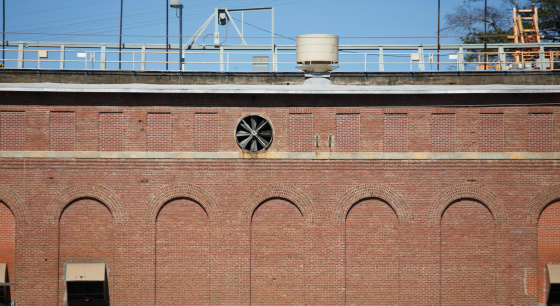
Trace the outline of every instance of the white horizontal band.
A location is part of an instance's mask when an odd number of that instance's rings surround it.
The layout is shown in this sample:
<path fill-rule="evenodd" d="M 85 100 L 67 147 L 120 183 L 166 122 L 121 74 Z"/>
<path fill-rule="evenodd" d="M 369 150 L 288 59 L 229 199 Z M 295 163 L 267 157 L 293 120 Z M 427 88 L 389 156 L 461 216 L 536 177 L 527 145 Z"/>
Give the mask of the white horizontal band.
<path fill-rule="evenodd" d="M 34 158 L 65 159 L 277 159 L 300 160 L 410 160 L 560 160 L 560 152 L 498 152 L 494 153 L 468 152 L 438 153 L 432 152 L 405 152 L 401 153 L 387 152 L 273 152 L 256 153 L 244 152 L 110 152 L 88 151 L 0 151 L 0 158 Z"/>

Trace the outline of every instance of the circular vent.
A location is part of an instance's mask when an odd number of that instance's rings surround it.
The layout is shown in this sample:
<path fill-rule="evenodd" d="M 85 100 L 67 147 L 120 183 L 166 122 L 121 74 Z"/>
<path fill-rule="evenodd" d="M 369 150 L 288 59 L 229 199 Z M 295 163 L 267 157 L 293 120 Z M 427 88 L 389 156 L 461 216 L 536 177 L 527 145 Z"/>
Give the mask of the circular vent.
<path fill-rule="evenodd" d="M 251 115 L 242 119 L 237 126 L 236 131 L 236 140 L 241 149 L 252 151 L 250 152 L 256 152 L 264 150 L 270 146 L 273 137 L 271 125 L 265 118 L 257 115 Z"/>

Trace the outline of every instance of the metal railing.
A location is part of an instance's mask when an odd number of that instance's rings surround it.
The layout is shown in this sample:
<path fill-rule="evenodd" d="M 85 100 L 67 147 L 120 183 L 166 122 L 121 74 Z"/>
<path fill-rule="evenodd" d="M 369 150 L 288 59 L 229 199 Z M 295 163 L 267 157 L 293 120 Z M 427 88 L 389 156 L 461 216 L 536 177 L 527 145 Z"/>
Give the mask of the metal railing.
<path fill-rule="evenodd" d="M 89 43 L 67 43 L 20 41 L 15 42 L 9 41 L 3 50 L 6 58 L 0 59 L 5 68 L 30 69 L 118 70 L 120 65 L 121 70 L 144 71 L 180 71 L 296 71 L 296 45 L 218 45 L 194 45 L 184 51 L 184 63 L 180 69 L 178 45 L 169 45 L 172 51 L 166 52 L 166 46 L 159 44 L 126 44 L 119 49 L 118 44 Z M 485 52 L 482 44 L 446 45 L 424 45 L 339 45 L 339 71 L 423 71 L 510 70 L 554 69 L 560 65 L 560 43 L 543 43 L 539 44 L 488 44 Z"/>

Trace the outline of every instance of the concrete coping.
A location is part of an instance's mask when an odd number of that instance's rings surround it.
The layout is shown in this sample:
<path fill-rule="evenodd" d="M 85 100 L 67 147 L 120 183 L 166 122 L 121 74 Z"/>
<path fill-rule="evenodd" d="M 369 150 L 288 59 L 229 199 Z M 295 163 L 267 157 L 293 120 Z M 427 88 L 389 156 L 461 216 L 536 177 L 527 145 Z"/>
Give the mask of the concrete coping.
<path fill-rule="evenodd" d="M 219 94 L 505 94 L 511 94 L 560 93 L 560 85 L 405 85 L 383 86 L 344 85 L 322 84 L 284 85 L 233 85 L 229 84 L 211 85 L 179 85 L 157 84 L 84 84 L 50 83 L 0 83 L 0 91 L 21 92 L 71 92 L 94 93 L 145 93 L 206 94 L 210 93 Z"/>
<path fill-rule="evenodd" d="M 427 152 L 407 152 L 399 153 L 377 152 L 264 152 L 260 153 L 240 152 L 110 152 L 88 151 L 0 151 L 0 158 L 58 159 L 179 159 L 254 159 L 275 160 L 279 159 L 294 160 L 560 160 L 560 152 L 498 152 L 494 153 L 472 152 L 457 152 L 449 153 Z"/>

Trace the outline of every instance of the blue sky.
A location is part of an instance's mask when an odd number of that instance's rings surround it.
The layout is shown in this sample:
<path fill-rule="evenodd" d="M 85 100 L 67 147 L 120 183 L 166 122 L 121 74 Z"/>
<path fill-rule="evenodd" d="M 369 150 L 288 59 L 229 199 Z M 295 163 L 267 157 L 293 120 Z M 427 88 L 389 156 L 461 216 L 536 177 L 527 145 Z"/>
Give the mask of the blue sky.
<path fill-rule="evenodd" d="M 275 29 L 277 45 L 295 45 L 295 36 L 303 34 L 334 34 L 340 36 L 340 44 L 435 44 L 437 40 L 437 0 L 345 0 L 229 0 L 179 0 L 183 5 L 183 34 L 185 43 L 218 7 L 232 9 L 263 7 L 275 7 Z M 92 42 L 119 43 L 120 0 L 41 0 L 6 0 L 6 41 Z M 165 44 L 166 9 L 169 13 L 169 44 L 178 44 L 179 23 L 175 9 L 169 8 L 167 0 L 124 0 L 123 21 L 123 43 Z M 244 33 L 249 44 L 270 44 L 271 16 L 269 11 L 243 13 Z M 26 48 L 24 68 L 58 68 L 57 53 L 53 52 L 42 64 L 37 61 L 37 52 Z M 208 56 L 194 52 L 185 61 L 191 61 L 186 69 L 215 71 L 223 68 L 216 64 L 220 59 L 212 54 L 211 64 L 195 65 L 191 63 L 208 62 Z M 365 68 L 361 62 L 365 56 L 349 52 L 339 61 L 348 63 L 338 70 L 353 71 L 357 69 L 380 70 L 380 66 L 374 65 Z M 220 27 L 220 36 L 223 44 L 241 44 L 231 23 Z M 230 71 L 244 71 L 253 69 L 249 59 L 239 59 L 240 55 L 231 54 L 231 64 L 224 68 Z M 77 55 L 81 50 L 68 51 L 65 61 L 73 61 L 64 67 L 83 69 L 86 57 Z M 444 16 L 466 0 L 441 0 L 441 21 L 444 28 Z M 146 59 L 149 63 L 145 70 L 162 70 L 163 54 L 153 53 Z M 128 61 L 121 69 L 138 69 L 139 54 L 134 55 L 130 50 L 124 53 L 123 61 Z M 285 63 L 278 69 L 296 71 L 292 55 L 279 56 L 279 62 Z M 16 67 L 17 47 L 8 47 L 6 67 Z M 107 55 L 107 69 L 118 69 L 116 55 L 113 51 Z M 501 5 L 509 11 L 509 5 L 503 5 L 508 0 L 488 0 L 488 5 Z M 206 44 L 212 44 L 212 25 L 204 34 Z M 100 69 L 99 54 L 95 54 L 95 63 L 88 64 L 88 69 Z M 459 43 L 458 37 L 442 37 L 441 43 Z M 402 66 L 386 66 L 387 70 L 409 70 L 409 64 Z M 232 13 L 237 25 L 241 27 L 241 13 Z M 395 54 L 396 61 L 405 61 L 411 56 Z M 376 55 L 368 57 L 368 62 L 377 63 Z M 484 1 L 480 0 L 475 5 L 483 6 Z M 171 58 L 178 58 L 178 54 L 170 54 Z M 426 69 L 436 69 L 431 65 Z M 197 43 L 204 43 L 202 38 Z M 179 64 L 175 61 L 174 68 Z"/>
<path fill-rule="evenodd" d="M 183 0 L 184 8 L 184 19 L 183 34 L 190 37 L 211 14 L 215 7 L 236 8 L 263 7 L 275 6 L 275 32 L 283 36 L 294 37 L 300 34 L 322 33 L 335 34 L 341 36 L 341 43 L 434 43 L 437 32 L 437 0 L 395 0 L 391 1 L 365 0 L 271 0 L 265 1 L 245 0 L 216 1 L 212 0 Z M 77 0 L 73 1 L 51 0 L 47 1 L 29 0 L 6 0 L 6 22 L 7 40 L 42 40 L 51 41 L 118 42 L 120 10 L 120 0 Z M 123 35 L 123 42 L 165 43 L 165 20 L 166 0 L 124 0 Z M 244 14 L 245 26 L 245 35 L 258 37 L 269 36 L 267 32 L 250 26 L 250 24 L 270 31 L 270 12 L 252 12 Z M 169 9 L 170 36 L 178 36 L 178 19 L 175 15 L 175 9 Z M 441 0 L 442 17 L 454 7 L 461 4 L 464 0 Z M 489 0 L 489 4 L 500 3 L 504 0 Z M 278 43 L 292 44 L 293 42 L 280 39 Z M 447 39 L 446 42 L 456 42 L 458 39 Z M 49 33 L 38 35 L 33 35 L 24 33 Z M 230 36 L 234 28 L 227 28 Z M 135 35 L 149 35 L 153 37 L 143 37 Z M 416 39 L 404 37 L 421 37 Z M 349 39 L 356 36 L 360 39 Z"/>

